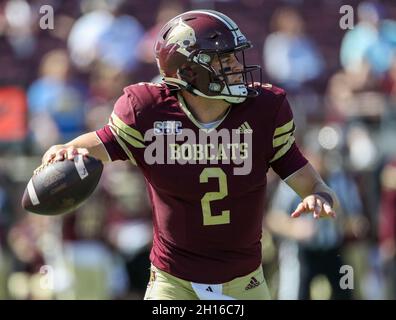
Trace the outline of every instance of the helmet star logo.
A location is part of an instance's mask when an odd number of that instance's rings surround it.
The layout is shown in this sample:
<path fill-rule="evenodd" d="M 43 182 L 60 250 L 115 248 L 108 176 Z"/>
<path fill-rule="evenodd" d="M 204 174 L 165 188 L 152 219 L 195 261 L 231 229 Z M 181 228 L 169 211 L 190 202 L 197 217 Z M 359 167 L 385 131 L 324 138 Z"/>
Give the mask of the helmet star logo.
<path fill-rule="evenodd" d="M 186 48 L 195 44 L 196 42 L 196 38 L 194 29 L 182 21 L 182 19 L 179 19 L 176 26 L 171 30 L 167 38 L 167 44 L 174 44 L 172 43 L 178 44 L 181 48 Z"/>

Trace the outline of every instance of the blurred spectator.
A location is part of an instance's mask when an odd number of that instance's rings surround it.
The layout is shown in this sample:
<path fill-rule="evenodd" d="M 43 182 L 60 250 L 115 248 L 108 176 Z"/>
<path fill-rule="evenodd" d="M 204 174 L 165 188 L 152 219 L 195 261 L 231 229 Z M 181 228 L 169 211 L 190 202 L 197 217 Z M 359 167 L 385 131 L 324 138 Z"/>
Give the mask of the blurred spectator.
<path fill-rule="evenodd" d="M 287 7 L 278 9 L 274 14 L 271 20 L 271 24 L 273 31 L 265 40 L 263 51 L 264 63 L 265 68 L 272 81 L 288 90 L 295 91 L 301 88 L 307 82 L 315 79 L 319 77 L 323 71 L 324 65 L 323 59 L 310 38 L 304 32 L 304 21 L 296 10 Z"/>
<path fill-rule="evenodd" d="M 108 197 L 108 218 L 106 226 L 106 234 L 107 240 L 113 247 L 124 259 L 129 281 L 129 289 L 128 298 L 139 299 L 143 298 L 149 278 L 149 270 L 150 264 L 149 257 L 152 241 L 152 229 L 151 210 L 145 188 L 144 179 L 141 172 L 127 163 L 118 163 L 111 166 L 103 178 L 103 188 Z"/>
<path fill-rule="evenodd" d="M 381 175 L 381 181 L 382 191 L 380 200 L 379 223 L 379 241 L 381 258 L 383 262 L 387 286 L 387 298 L 394 300 L 396 297 L 396 160 L 394 159 L 386 164 Z"/>
<path fill-rule="evenodd" d="M 9 231 L 7 240 L 10 247 L 15 258 L 13 264 L 13 271 L 10 275 L 7 284 L 10 297 L 14 299 L 37 299 L 44 296 L 47 298 L 52 298 L 52 292 L 45 292 L 41 290 L 39 284 L 34 279 L 35 275 L 39 274 L 40 269 L 45 263 L 42 248 L 42 240 L 47 233 L 51 220 L 49 217 L 42 217 L 35 215 L 26 215 L 16 222 Z"/>
<path fill-rule="evenodd" d="M 99 104 L 111 104 L 112 100 L 119 95 L 122 91 L 124 87 L 128 85 L 128 81 L 129 79 L 127 75 L 124 71 L 110 66 L 103 63 L 96 63 L 94 69 L 90 72 L 89 85 L 90 86 L 89 91 L 90 96 L 88 102 L 91 107 L 95 107 Z M 103 125 L 104 121 L 100 124 Z"/>
<path fill-rule="evenodd" d="M 27 98 L 24 90 L 21 88 L 13 86 L 9 86 L 5 87 L 0 87 L 0 148 L 6 147 L 8 148 L 12 145 L 17 146 L 23 143 L 27 135 L 27 120 L 28 116 L 27 111 Z"/>
<path fill-rule="evenodd" d="M 393 99 L 393 101 L 396 101 L 396 53 L 393 58 L 392 62 L 387 74 L 384 77 L 382 85 L 382 89 L 384 93 L 390 95 Z"/>
<path fill-rule="evenodd" d="M 380 121 L 382 116 L 387 113 L 389 106 L 381 92 L 391 93 L 393 89 L 394 78 L 392 68 L 396 54 L 396 22 L 392 20 L 383 20 L 384 9 L 380 4 L 371 2 L 361 2 L 358 7 L 358 14 L 359 22 L 354 28 L 346 32 L 341 44 L 340 58 L 343 69 L 335 74 L 329 81 L 328 94 L 329 118 L 344 121 L 355 117 L 359 117 L 369 121 Z"/>
<path fill-rule="evenodd" d="M 352 29 L 346 33 L 342 41 L 340 54 L 341 64 L 346 71 L 354 72 L 358 72 L 365 62 L 369 64 L 370 68 L 374 74 L 380 74 L 386 72 L 390 67 L 392 58 L 395 53 L 396 43 L 396 22 L 383 20 L 383 8 L 378 3 L 368 2 L 361 2 L 358 7 L 358 13 L 359 23 Z"/>
<path fill-rule="evenodd" d="M 68 46 L 71 53 L 71 59 L 77 66 L 83 69 L 90 67 L 93 62 L 97 60 L 119 70 L 129 72 L 134 70 L 137 66 L 137 44 L 143 35 L 144 30 L 140 22 L 133 15 L 122 13 L 122 1 L 114 1 L 112 2 L 99 2 L 96 6 L 94 1 L 89 7 L 90 12 L 86 13 L 77 20 L 71 30 L 68 42 Z"/>
<path fill-rule="evenodd" d="M 127 163 L 111 163 L 104 172 L 97 192 L 76 213 L 64 216 L 63 223 L 63 231 L 64 263 L 70 266 L 72 283 L 69 288 L 70 296 L 76 299 L 142 299 L 144 294 L 149 276 L 149 255 L 152 238 L 152 231 L 151 216 L 145 192 L 144 183 L 140 174 Z"/>
<path fill-rule="evenodd" d="M 347 142 L 349 153 L 348 151 L 350 165 L 354 170 L 361 171 L 368 170 L 374 166 L 378 160 L 378 148 L 375 144 L 368 130 L 364 125 L 357 123 L 351 125 L 348 129 L 346 137 L 346 144 Z"/>
<path fill-rule="evenodd" d="M 279 286 L 279 299 L 311 299 L 318 295 L 312 286 L 319 275 L 327 276 L 327 281 L 322 281 L 321 290 L 325 290 L 326 282 L 330 285 L 329 296 L 320 296 L 321 299 L 352 299 L 351 291 L 340 288 L 340 267 L 345 264 L 341 255 L 343 242 L 346 237 L 361 238 L 365 231 L 365 221 L 362 215 L 362 205 L 356 184 L 342 168 L 334 165 L 325 150 L 321 149 L 314 150 L 311 144 L 308 149 L 304 149 L 304 153 L 326 182 L 338 195 L 340 202 L 336 220 L 327 219 L 321 220 L 315 220 L 308 215 L 295 220 L 290 219 L 290 214 L 301 200 L 285 183 L 281 181 L 272 200 L 272 204 L 266 218 L 267 225 L 270 230 L 283 238 L 280 245 L 279 254 L 280 273 Z"/>
<path fill-rule="evenodd" d="M 45 150 L 51 145 L 72 139 L 83 132 L 85 128 L 85 109 L 84 109 L 86 90 L 86 86 L 71 77 L 71 73 L 68 55 L 64 50 L 52 50 L 43 57 L 40 67 L 40 77 L 32 83 L 28 90 L 28 101 L 30 117 L 30 128 L 34 134 L 35 142 L 40 150 Z"/>
<path fill-rule="evenodd" d="M 138 53 L 136 44 L 138 43 L 143 35 L 144 30 L 141 24 L 136 18 L 130 15 L 121 14 L 114 17 L 114 18 L 98 39 L 98 59 L 103 62 L 119 70 L 132 71 L 138 66 L 137 57 Z"/>
<path fill-rule="evenodd" d="M 156 64 L 154 53 L 154 46 L 155 42 L 160 30 L 164 25 L 168 21 L 172 18 L 180 14 L 184 11 L 184 7 L 180 1 L 168 1 L 162 1 L 157 12 L 157 15 L 155 25 L 146 31 L 138 46 L 138 59 L 145 63 L 152 64 Z"/>
<path fill-rule="evenodd" d="M 360 70 L 355 73 L 340 71 L 334 74 L 329 81 L 326 96 L 327 120 L 341 122 L 343 123 L 355 120 L 360 120 L 370 122 L 375 121 L 379 121 L 386 111 L 386 97 L 379 92 L 380 86 L 379 82 L 371 76 L 371 72 L 367 63 L 363 63 Z"/>
<path fill-rule="evenodd" d="M 10 261 L 11 259 L 9 249 L 7 242 L 7 233 L 9 229 L 13 222 L 13 216 L 12 218 L 13 208 L 13 204 L 11 196 L 11 180 L 8 176 L 6 172 L 3 172 L 3 168 L 0 166 L 0 300 L 8 299 L 7 288 L 7 278 L 11 270 Z"/>
<path fill-rule="evenodd" d="M 6 29 L 7 38 L 13 49 L 17 58 L 26 58 L 33 54 L 37 44 L 36 40 L 32 33 L 32 26 L 33 22 L 31 9 L 28 3 L 24 0 L 10 0 L 6 2 L 4 10 L 5 16 L 8 26 Z"/>
<path fill-rule="evenodd" d="M 70 53 L 71 61 L 78 67 L 84 69 L 89 67 L 95 59 L 97 55 L 97 49 L 99 38 L 111 24 L 113 19 L 113 15 L 110 12 L 102 10 L 97 10 L 83 15 L 77 19 L 70 32 L 68 40 L 68 48 Z"/>

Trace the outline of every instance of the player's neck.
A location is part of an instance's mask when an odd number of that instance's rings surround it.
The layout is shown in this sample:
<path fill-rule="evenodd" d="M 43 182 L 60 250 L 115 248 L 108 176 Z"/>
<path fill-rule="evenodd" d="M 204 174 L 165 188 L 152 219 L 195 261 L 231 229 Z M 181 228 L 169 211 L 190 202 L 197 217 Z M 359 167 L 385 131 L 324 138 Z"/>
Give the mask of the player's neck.
<path fill-rule="evenodd" d="M 225 114 L 230 106 L 230 103 L 223 100 L 209 99 L 204 97 L 192 95 L 192 94 L 182 89 L 181 93 L 186 103 L 188 108 L 192 113 L 196 119 L 202 123 L 209 123 L 221 119 Z"/>

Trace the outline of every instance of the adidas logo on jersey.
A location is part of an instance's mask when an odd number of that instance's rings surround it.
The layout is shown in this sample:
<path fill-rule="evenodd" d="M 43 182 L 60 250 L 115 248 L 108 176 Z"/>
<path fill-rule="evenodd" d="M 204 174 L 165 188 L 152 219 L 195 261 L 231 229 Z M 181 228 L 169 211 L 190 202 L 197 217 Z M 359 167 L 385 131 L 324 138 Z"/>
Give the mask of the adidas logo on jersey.
<path fill-rule="evenodd" d="M 213 292 L 213 290 L 209 285 L 206 290 L 206 291 Z"/>
<path fill-rule="evenodd" d="M 259 286 L 262 283 L 255 278 L 256 277 L 251 277 L 251 279 L 249 283 L 245 288 L 245 290 L 249 290 Z"/>
<path fill-rule="evenodd" d="M 249 134 L 253 133 L 253 131 L 251 127 L 250 126 L 246 120 L 239 128 L 238 126 L 237 132 L 241 134 Z"/>

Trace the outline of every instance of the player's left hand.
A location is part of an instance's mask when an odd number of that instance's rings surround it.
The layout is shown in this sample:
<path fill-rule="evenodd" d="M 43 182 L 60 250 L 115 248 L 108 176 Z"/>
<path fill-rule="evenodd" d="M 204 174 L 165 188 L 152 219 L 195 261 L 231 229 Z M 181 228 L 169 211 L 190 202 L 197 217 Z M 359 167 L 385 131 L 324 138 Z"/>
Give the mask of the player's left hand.
<path fill-rule="evenodd" d="M 336 214 L 329 203 L 322 197 L 318 195 L 314 194 L 306 197 L 299 204 L 295 210 L 291 215 L 292 218 L 298 218 L 302 213 L 306 213 L 313 212 L 313 216 L 315 219 L 322 218 L 326 218 L 330 217 L 335 218 Z"/>

